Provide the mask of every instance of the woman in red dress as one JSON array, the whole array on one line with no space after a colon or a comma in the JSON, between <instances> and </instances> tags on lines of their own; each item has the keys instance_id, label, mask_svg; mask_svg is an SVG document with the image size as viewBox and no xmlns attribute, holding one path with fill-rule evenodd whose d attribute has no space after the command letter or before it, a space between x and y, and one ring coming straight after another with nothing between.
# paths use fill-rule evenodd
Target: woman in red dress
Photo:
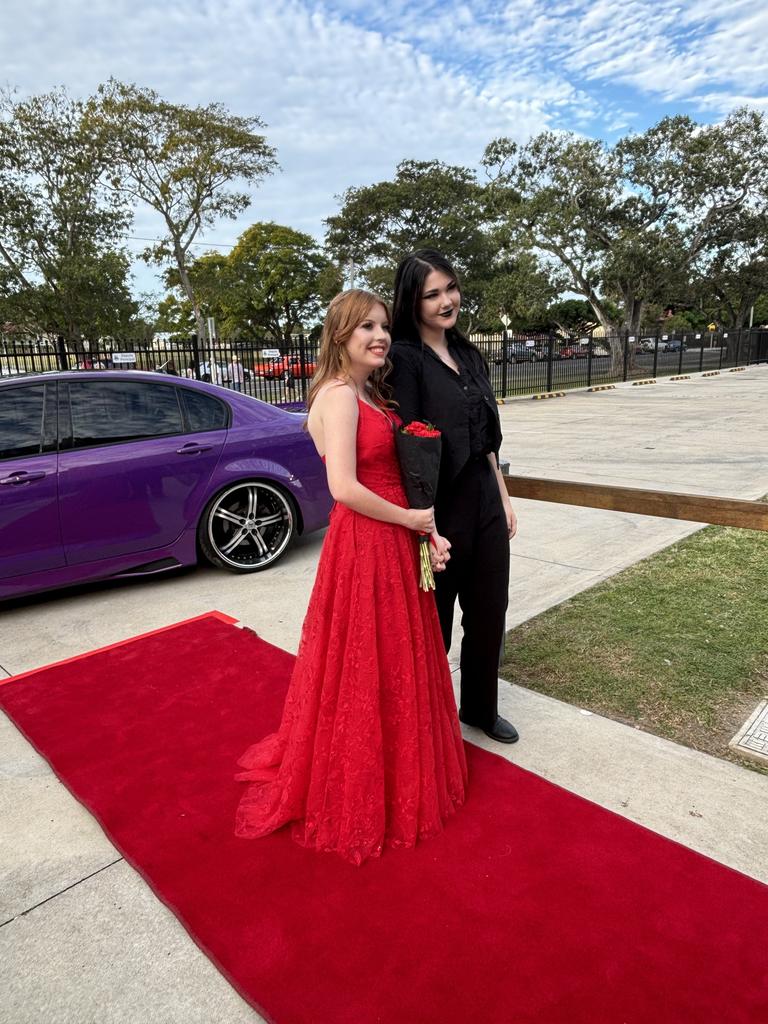
<instances>
[{"instance_id":1,"label":"woman in red dress","mask_svg":"<svg viewBox=\"0 0 768 1024\"><path fill-rule=\"evenodd\" d=\"M378 297L361 290L349 290L332 300L324 325L317 371L310 389L308 429L326 466L334 502L279 730L249 748L239 762L243 770L236 778L249 784L237 811L236 834L259 838L291 822L294 839L304 846L337 853L355 864L381 854L383 847L410 847L442 830L445 819L464 801L466 765L449 669L432 592L419 590L416 532L434 532L433 510L408 509L395 451L394 431L399 421L385 398L390 342L388 309ZM449 556L446 543L435 535L437 570Z\"/></svg>"}]
</instances>

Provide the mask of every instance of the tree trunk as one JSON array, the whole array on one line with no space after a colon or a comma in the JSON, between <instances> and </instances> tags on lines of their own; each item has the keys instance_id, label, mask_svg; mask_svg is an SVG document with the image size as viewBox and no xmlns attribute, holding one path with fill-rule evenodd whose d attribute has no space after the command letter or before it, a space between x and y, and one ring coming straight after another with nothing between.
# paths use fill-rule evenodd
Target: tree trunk
<instances>
[{"instance_id":1,"label":"tree trunk","mask_svg":"<svg viewBox=\"0 0 768 1024\"><path fill-rule=\"evenodd\" d=\"M185 253L176 239L174 239L174 251L181 284L187 298L192 306L198 340L204 344L207 342L205 323L200 306L197 300L186 269Z\"/></svg>"},{"instance_id":2,"label":"tree trunk","mask_svg":"<svg viewBox=\"0 0 768 1024\"><path fill-rule=\"evenodd\" d=\"M618 344L623 365L624 353L624 344L628 347L628 357L627 366L628 372L635 367L636 363L635 343L629 341L630 337L639 340L645 303L644 299L638 298L628 287L622 290L624 302L624 316L622 326L626 333L626 342Z\"/></svg>"},{"instance_id":3,"label":"tree trunk","mask_svg":"<svg viewBox=\"0 0 768 1024\"><path fill-rule=\"evenodd\" d=\"M645 300L625 292L624 297L625 312L622 326L627 330L630 336L638 337L642 323L642 317L644 310Z\"/></svg>"},{"instance_id":4,"label":"tree trunk","mask_svg":"<svg viewBox=\"0 0 768 1024\"><path fill-rule=\"evenodd\" d=\"M744 296L741 299L738 309L733 312L733 329L742 330L745 326L748 319L750 310L755 301L758 296Z\"/></svg>"}]
</instances>

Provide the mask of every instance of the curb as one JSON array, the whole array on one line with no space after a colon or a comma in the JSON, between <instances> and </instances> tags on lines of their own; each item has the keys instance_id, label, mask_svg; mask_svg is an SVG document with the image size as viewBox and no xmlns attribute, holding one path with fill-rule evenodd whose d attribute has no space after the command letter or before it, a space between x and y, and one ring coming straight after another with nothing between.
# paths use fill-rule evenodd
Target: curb
<instances>
[{"instance_id":1,"label":"curb","mask_svg":"<svg viewBox=\"0 0 768 1024\"><path fill-rule=\"evenodd\" d=\"M718 376L727 372L745 372L750 367L735 367L728 370L717 370L705 371L673 377L652 378L633 381L618 381L613 384L596 385L589 387L583 385L569 389L563 392L550 392L531 395L521 394L514 394L496 398L497 405L513 404L519 401L526 401L532 398L536 400L555 397L564 397L568 394L585 394L620 388L650 384L654 384L685 380L699 379Z\"/></svg>"}]
</instances>

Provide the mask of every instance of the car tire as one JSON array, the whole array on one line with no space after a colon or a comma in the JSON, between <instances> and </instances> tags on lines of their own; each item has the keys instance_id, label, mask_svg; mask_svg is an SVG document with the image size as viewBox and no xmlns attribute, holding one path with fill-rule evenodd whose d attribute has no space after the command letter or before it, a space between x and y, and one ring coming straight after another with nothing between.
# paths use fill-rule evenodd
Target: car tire
<instances>
[{"instance_id":1,"label":"car tire","mask_svg":"<svg viewBox=\"0 0 768 1024\"><path fill-rule=\"evenodd\" d=\"M210 564L237 574L259 572L271 567L284 555L294 541L298 528L298 517L292 498L276 483L253 479L241 481L226 488L209 501L198 524L197 537L200 550Z\"/></svg>"}]
</instances>

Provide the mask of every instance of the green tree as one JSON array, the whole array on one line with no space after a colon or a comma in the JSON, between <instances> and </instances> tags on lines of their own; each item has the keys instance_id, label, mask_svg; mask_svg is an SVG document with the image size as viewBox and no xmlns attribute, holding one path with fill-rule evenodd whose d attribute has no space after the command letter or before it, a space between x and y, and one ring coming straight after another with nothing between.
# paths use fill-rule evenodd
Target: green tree
<instances>
[{"instance_id":1,"label":"green tree","mask_svg":"<svg viewBox=\"0 0 768 1024\"><path fill-rule=\"evenodd\" d=\"M196 257L190 257L187 266L187 275L196 299L199 316L205 318L212 317L216 320L219 331L227 314L227 307L232 280L227 256L217 252L209 252ZM163 308L170 316L177 315L180 329L185 324L188 333L194 333L196 329L195 308L186 293L177 267L170 266L164 276L167 288L173 289L172 301Z\"/></svg>"},{"instance_id":2,"label":"green tree","mask_svg":"<svg viewBox=\"0 0 768 1024\"><path fill-rule=\"evenodd\" d=\"M483 189L470 169L434 161L403 160L397 167L394 180L349 189L342 195L340 212L327 219L327 247L339 264L349 268L369 286L385 295L391 294L397 264L408 253L420 248L436 248L446 255L461 276L465 311L473 322L477 321L482 303L481 294L495 256L494 244L489 234Z\"/></svg>"},{"instance_id":3,"label":"green tree","mask_svg":"<svg viewBox=\"0 0 768 1024\"><path fill-rule=\"evenodd\" d=\"M698 263L692 291L697 305L708 318L737 331L748 325L751 312L762 294L768 293L768 188L760 208L741 211L737 232L717 241L714 250Z\"/></svg>"},{"instance_id":4,"label":"green tree","mask_svg":"<svg viewBox=\"0 0 768 1024\"><path fill-rule=\"evenodd\" d=\"M156 314L154 318L154 324L157 332L170 334L177 337L188 339L195 331L195 321L192 307L188 300L175 293L170 293L157 302Z\"/></svg>"},{"instance_id":5,"label":"green tree","mask_svg":"<svg viewBox=\"0 0 768 1024\"><path fill-rule=\"evenodd\" d=\"M546 329L554 329L559 336L565 339L583 336L593 330L597 325L593 309L585 299L563 299L549 305L545 313L542 326Z\"/></svg>"},{"instance_id":6,"label":"green tree","mask_svg":"<svg viewBox=\"0 0 768 1024\"><path fill-rule=\"evenodd\" d=\"M225 336L260 340L267 334L281 347L290 346L292 334L299 329L308 330L318 320L322 307L342 286L340 269L328 259L312 237L289 227L270 222L259 222L246 229L229 255L214 253L202 255L189 265L188 274L202 313L215 318L219 332ZM188 315L192 305L176 297L174 306L168 303L166 311L176 310L181 316ZM173 267L166 276L166 282L183 296L178 273Z\"/></svg>"},{"instance_id":7,"label":"green tree","mask_svg":"<svg viewBox=\"0 0 768 1024\"><path fill-rule=\"evenodd\" d=\"M130 212L122 197L104 185L104 178L111 168L110 152L89 122L86 106L61 89L20 101L8 91L0 95L0 299L3 319L30 330L61 333L73 343L83 336L92 337L126 331L138 309L129 289L129 260L117 241L130 223Z\"/></svg>"},{"instance_id":8,"label":"green tree","mask_svg":"<svg viewBox=\"0 0 768 1024\"><path fill-rule=\"evenodd\" d=\"M702 127L685 116L667 117L644 133L623 138L614 147L570 134L543 133L521 146L509 139L497 139L487 147L483 161L491 179L490 193L495 211L504 218L513 238L548 255L568 274L568 287L587 300L607 332L623 327L637 334L649 303L669 304L689 292L696 262L738 235L741 212L759 203L764 195L768 160L768 135L764 116L754 111L739 108L720 124ZM621 304L621 319L613 317L607 302L613 298Z\"/></svg>"},{"instance_id":9,"label":"green tree","mask_svg":"<svg viewBox=\"0 0 768 1024\"><path fill-rule=\"evenodd\" d=\"M462 308L467 320L466 329L500 327L499 315L505 313L514 321L523 321L544 307L558 291L550 273L530 253L522 252L510 242L508 233L499 233L487 205L486 191L470 169L432 161L404 160L397 166L394 180L347 190L341 198L341 211L327 220L327 247L341 265L352 268L372 288L384 295L391 294L396 267L405 254L421 248L434 248L444 253L462 278Z\"/></svg>"},{"instance_id":10,"label":"green tree","mask_svg":"<svg viewBox=\"0 0 768 1024\"><path fill-rule=\"evenodd\" d=\"M404 160L397 166L394 180L348 189L340 198L342 206L339 213L327 219L327 245L342 262L352 261L360 273L380 265L395 267L403 255L419 247L439 247L464 271L476 249L484 244L482 229L486 221L482 189L469 169L433 161Z\"/></svg>"},{"instance_id":11,"label":"green tree","mask_svg":"<svg viewBox=\"0 0 768 1024\"><path fill-rule=\"evenodd\" d=\"M228 269L227 313L224 323L228 329L262 334L265 330L281 346L290 346L292 333L300 329L307 330L318 320L323 302L341 288L340 276L312 237L289 227L270 222L257 222L243 233L227 259Z\"/></svg>"},{"instance_id":12,"label":"green tree","mask_svg":"<svg viewBox=\"0 0 768 1024\"><path fill-rule=\"evenodd\" d=\"M485 281L479 283L478 328L497 330L504 324L501 317L505 315L509 319L512 330L530 330L545 317L547 309L560 290L560 284L551 272L541 264L532 253L521 253L514 257L505 258L502 254L496 259Z\"/></svg>"},{"instance_id":13,"label":"green tree","mask_svg":"<svg viewBox=\"0 0 768 1024\"><path fill-rule=\"evenodd\" d=\"M768 327L768 290L756 298L753 313L753 325L764 327Z\"/></svg>"},{"instance_id":14,"label":"green tree","mask_svg":"<svg viewBox=\"0 0 768 1024\"><path fill-rule=\"evenodd\" d=\"M116 190L133 201L145 203L161 216L166 233L159 244L147 250L144 258L163 264L171 263L177 272L181 288L192 307L198 335L204 334L203 313L189 273L190 247L203 229L214 225L220 218L235 218L250 205L250 195L235 186L239 182L255 185L276 169L274 151L258 131L264 124L258 117L241 117L230 114L221 104L193 107L167 102L151 90L111 80L99 89L99 99L90 105L91 121L111 147L116 170L112 180Z\"/></svg>"}]
</instances>

